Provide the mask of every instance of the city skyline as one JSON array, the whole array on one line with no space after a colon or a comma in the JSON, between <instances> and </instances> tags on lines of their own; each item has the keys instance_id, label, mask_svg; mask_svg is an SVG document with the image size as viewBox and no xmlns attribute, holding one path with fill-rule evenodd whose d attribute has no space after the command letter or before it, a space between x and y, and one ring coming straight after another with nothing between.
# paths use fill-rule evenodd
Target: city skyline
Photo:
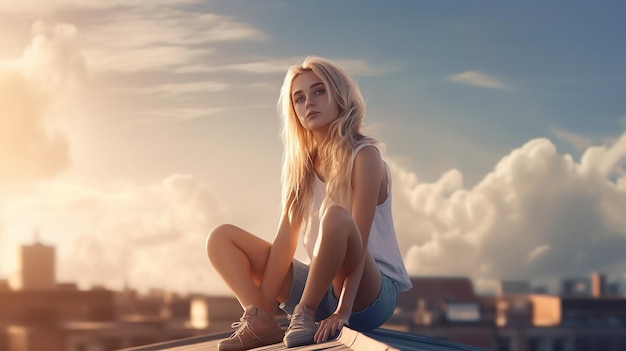
<instances>
[{"instance_id":1,"label":"city skyline","mask_svg":"<svg viewBox=\"0 0 626 351\"><path fill-rule=\"evenodd\" d=\"M55 248L36 242L21 248L19 275L10 290L0 279L0 321L5 325L0 331L0 349L8 349L39 350L43 347L56 350L71 350L89 348L116 350L126 347L151 344L162 349L170 349L167 342L173 340L179 347L181 342L192 344L207 341L206 336L219 338L239 316L242 307L234 296L212 296L205 294L181 294L155 289L142 294L130 288L114 291L99 287L81 291L72 283L56 284L54 277ZM398 296L398 305L392 317L383 326L371 333L402 332L402 340L433 346L432 341L441 339L457 343L498 350L588 350L593 345L602 350L622 350L626 342L624 335L626 295L613 289L602 274L594 274L586 279L563 280L562 293L556 296L535 291L528 282L514 281L502 282L496 294L491 296L478 295L467 277L411 277L414 288ZM287 316L275 305L274 315L283 326ZM367 345L359 343L359 348L370 349Z\"/></svg>"},{"instance_id":2,"label":"city skyline","mask_svg":"<svg viewBox=\"0 0 626 351\"><path fill-rule=\"evenodd\" d=\"M58 281L56 271L56 247L42 243L39 239L39 231L34 231L33 236L34 241L30 244L21 245L15 249L19 254L15 270L5 277L0 274L0 290L7 289L15 291L22 291L89 290L134 291L149 295L157 292L187 295L202 294L206 292L192 291L168 290L160 286L145 287L137 289L131 281L125 281L122 287L117 289L97 283L90 286L82 285L74 281ZM626 296L626 279L608 279L603 272L593 272L587 275L560 277L550 286L539 284L530 280L518 280L502 279L496 282L490 291L476 291L477 295L489 296L510 295L520 294L524 295L543 294L566 297L621 297ZM470 277L446 275L438 276L427 276L413 275L412 279L468 280L473 289L477 288ZM208 296L224 296L235 297L231 292L213 294L209 293Z\"/></svg>"},{"instance_id":3,"label":"city skyline","mask_svg":"<svg viewBox=\"0 0 626 351\"><path fill-rule=\"evenodd\" d=\"M13 268L13 248L31 242L33 230L39 230L44 243L58 247L58 280L118 287L131 280L138 288L157 287L179 291L228 292L204 255L204 239L213 226L229 221L271 241L279 218L281 151L275 105L284 71L310 54L334 59L357 79L367 101L367 129L383 140L393 177L394 214L402 252L410 274L471 276L479 290L492 288L500 278L545 282L602 271L612 279L623 279L626 271L626 219L622 214L626 204L626 77L623 15L626 5L607 0L592 5L566 2L510 4L441 2L388 4L351 1L329 4L282 1L115 1L97 4L86 1L58 0L38 4L33 0L0 2L0 276L7 276ZM296 257L305 259L301 247Z\"/></svg>"}]
</instances>

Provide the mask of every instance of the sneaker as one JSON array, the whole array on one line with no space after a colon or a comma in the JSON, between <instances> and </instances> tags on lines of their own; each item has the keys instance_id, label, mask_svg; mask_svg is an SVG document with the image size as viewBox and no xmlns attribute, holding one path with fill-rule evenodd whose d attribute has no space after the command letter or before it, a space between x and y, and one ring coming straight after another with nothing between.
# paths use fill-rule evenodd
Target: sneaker
<instances>
[{"instance_id":1,"label":"sneaker","mask_svg":"<svg viewBox=\"0 0 626 351\"><path fill-rule=\"evenodd\" d=\"M219 351L241 351L278 343L283 339L284 332L275 319L275 318L265 311L250 304L246 309L239 322L232 323L232 327L237 329L229 338L221 340L217 345Z\"/></svg>"},{"instance_id":2,"label":"sneaker","mask_svg":"<svg viewBox=\"0 0 626 351\"><path fill-rule=\"evenodd\" d=\"M315 321L315 312L308 308L306 305L301 303L296 305L288 328L283 340L287 348L313 344L314 340L314 336L318 327Z\"/></svg>"}]
</instances>

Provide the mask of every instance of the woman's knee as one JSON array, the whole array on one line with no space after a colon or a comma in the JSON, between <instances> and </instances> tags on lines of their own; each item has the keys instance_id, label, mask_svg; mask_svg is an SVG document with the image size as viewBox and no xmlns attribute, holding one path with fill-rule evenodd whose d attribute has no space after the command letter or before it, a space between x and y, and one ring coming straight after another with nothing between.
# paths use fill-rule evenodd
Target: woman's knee
<instances>
[{"instance_id":1,"label":"woman's knee","mask_svg":"<svg viewBox=\"0 0 626 351\"><path fill-rule=\"evenodd\" d=\"M224 245L230 241L231 234L234 232L235 226L230 224L223 224L214 228L208 235L206 241L206 251L210 257L212 252L218 252Z\"/></svg>"},{"instance_id":2,"label":"woman's knee","mask_svg":"<svg viewBox=\"0 0 626 351\"><path fill-rule=\"evenodd\" d=\"M331 233L335 236L339 233L342 233L349 236L358 234L358 230L355 222L350 212L341 206L334 205L327 208L320 221L320 226L322 229L322 236L324 232Z\"/></svg>"}]
</instances>

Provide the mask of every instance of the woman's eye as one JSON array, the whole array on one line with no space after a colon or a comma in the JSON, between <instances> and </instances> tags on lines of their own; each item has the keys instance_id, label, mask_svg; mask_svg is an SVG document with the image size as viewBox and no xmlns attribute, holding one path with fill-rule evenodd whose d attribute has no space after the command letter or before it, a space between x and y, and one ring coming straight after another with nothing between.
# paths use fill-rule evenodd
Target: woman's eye
<instances>
[{"instance_id":1,"label":"woman's eye","mask_svg":"<svg viewBox=\"0 0 626 351\"><path fill-rule=\"evenodd\" d=\"M294 100L295 103L298 103L304 101L304 97L302 96L297 96Z\"/></svg>"},{"instance_id":2,"label":"woman's eye","mask_svg":"<svg viewBox=\"0 0 626 351\"><path fill-rule=\"evenodd\" d=\"M325 90L324 89L320 89L315 92L317 95L321 95L325 93Z\"/></svg>"}]
</instances>

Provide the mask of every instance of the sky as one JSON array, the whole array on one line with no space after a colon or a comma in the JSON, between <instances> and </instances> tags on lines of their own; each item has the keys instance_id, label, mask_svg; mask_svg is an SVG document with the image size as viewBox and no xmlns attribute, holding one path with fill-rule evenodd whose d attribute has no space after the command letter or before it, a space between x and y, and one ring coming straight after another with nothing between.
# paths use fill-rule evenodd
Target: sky
<instances>
[{"instance_id":1,"label":"sky","mask_svg":"<svg viewBox=\"0 0 626 351\"><path fill-rule=\"evenodd\" d=\"M231 222L271 242L280 216L280 173L282 154L276 103L285 71L311 54L329 58L345 68L356 79L367 102L366 130L386 143L385 156L393 176L393 208L399 244L409 273L416 276L471 276L478 291L490 291L499 280L523 280L554 286L560 279L604 272L610 280L626 280L626 33L626 4L619 1L425 1L402 2L266 0L262 1L134 0L89 1L85 0L0 0L0 278L16 273L16 247L40 242L57 248L57 279L87 288L94 285L222 294L229 292L206 258L205 240L212 227ZM304 250L300 247L295 256L306 261Z\"/></svg>"}]
</instances>

